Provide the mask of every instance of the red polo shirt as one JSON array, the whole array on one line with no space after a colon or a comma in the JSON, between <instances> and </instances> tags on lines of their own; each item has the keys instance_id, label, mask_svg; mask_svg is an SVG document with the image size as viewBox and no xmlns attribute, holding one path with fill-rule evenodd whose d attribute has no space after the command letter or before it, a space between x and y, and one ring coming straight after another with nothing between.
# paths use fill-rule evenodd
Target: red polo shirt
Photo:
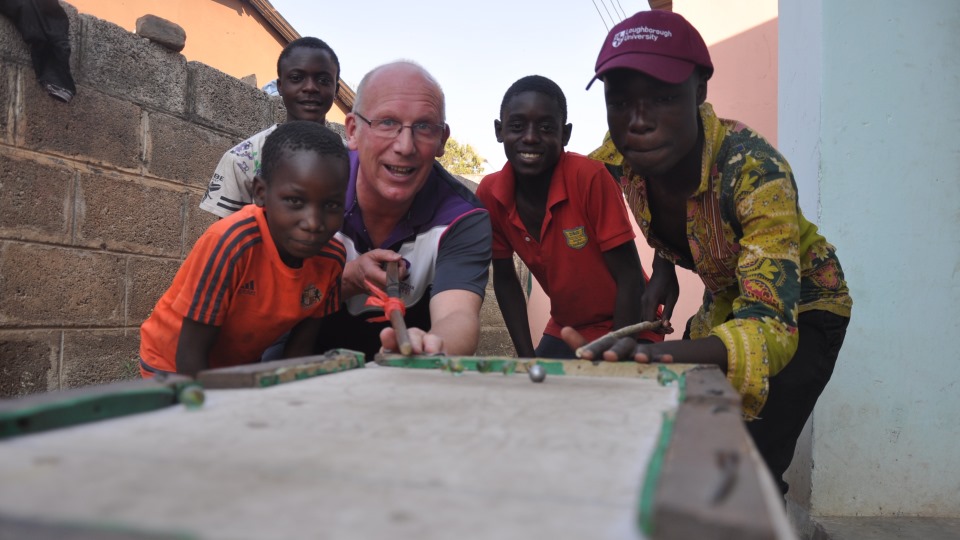
<instances>
[{"instance_id":1,"label":"red polo shirt","mask_svg":"<svg viewBox=\"0 0 960 540\"><path fill-rule=\"evenodd\" d=\"M484 177L477 191L477 195L489 211L493 230L493 259L512 258L514 251L530 269L551 300L551 317L543 333L559 338L562 326L572 326L590 340L598 338L611 330L616 297L616 284L606 266L602 253L635 238L621 190L602 163L572 152L563 152L553 174L539 243L529 235L518 214L515 201L515 178L511 164L507 163L501 171Z\"/></svg>"}]
</instances>

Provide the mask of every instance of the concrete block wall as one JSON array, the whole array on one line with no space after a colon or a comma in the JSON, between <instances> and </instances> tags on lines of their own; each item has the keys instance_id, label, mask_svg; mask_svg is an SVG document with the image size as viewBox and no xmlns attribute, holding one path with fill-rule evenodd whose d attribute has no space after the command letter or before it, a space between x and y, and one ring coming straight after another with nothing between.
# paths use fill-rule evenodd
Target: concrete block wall
<instances>
[{"instance_id":1,"label":"concrete block wall","mask_svg":"<svg viewBox=\"0 0 960 540\"><path fill-rule=\"evenodd\" d=\"M110 23L82 14L64 3L70 19L71 69L79 91L68 105L48 96L36 81L26 44L11 21L0 16L0 398L136 377L140 325L170 281L195 240L215 218L197 207L213 168L226 149L284 116L282 103L232 77L166 49Z\"/></svg>"},{"instance_id":2,"label":"concrete block wall","mask_svg":"<svg viewBox=\"0 0 960 540\"><path fill-rule=\"evenodd\" d=\"M26 44L10 20L0 16L0 398L138 377L139 327L169 283L194 241L216 218L197 206L221 154L244 138L286 117L281 101L211 67L192 61L108 22L78 13L71 5L63 4L70 18L71 70L79 91L68 105L48 96L37 83ZM484 309L483 355L513 351L504 327L491 290Z\"/></svg>"}]
</instances>

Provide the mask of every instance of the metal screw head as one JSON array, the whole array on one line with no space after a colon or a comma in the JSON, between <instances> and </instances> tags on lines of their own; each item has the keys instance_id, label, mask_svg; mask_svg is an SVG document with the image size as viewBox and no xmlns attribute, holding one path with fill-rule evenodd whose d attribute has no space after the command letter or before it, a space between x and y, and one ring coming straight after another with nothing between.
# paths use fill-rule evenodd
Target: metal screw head
<instances>
[{"instance_id":1,"label":"metal screw head","mask_svg":"<svg viewBox=\"0 0 960 540\"><path fill-rule=\"evenodd\" d=\"M541 364L535 364L528 369L528 374L531 381L535 383L539 383L544 381L546 377L546 370Z\"/></svg>"}]
</instances>

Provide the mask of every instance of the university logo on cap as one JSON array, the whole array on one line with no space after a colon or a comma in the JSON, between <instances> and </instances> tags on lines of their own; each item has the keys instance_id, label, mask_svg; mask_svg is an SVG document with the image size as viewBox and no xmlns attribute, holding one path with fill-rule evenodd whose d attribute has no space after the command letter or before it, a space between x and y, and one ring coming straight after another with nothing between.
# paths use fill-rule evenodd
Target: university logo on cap
<instances>
[{"instance_id":1,"label":"university logo on cap","mask_svg":"<svg viewBox=\"0 0 960 540\"><path fill-rule=\"evenodd\" d=\"M661 38L670 39L674 34L668 30L664 30L642 26L639 27L626 29L619 32L615 35L611 43L612 47L617 48L625 41L639 39L656 41Z\"/></svg>"},{"instance_id":2,"label":"university logo on cap","mask_svg":"<svg viewBox=\"0 0 960 540\"><path fill-rule=\"evenodd\" d=\"M697 66L705 68L709 77L713 71L712 63L705 43L697 30L680 15L664 10L640 11L619 23L609 32L598 57L595 69L595 75L588 85L588 90L595 80L600 79L607 72L614 69L629 69L640 71L669 84L677 84L686 80Z\"/></svg>"}]
</instances>

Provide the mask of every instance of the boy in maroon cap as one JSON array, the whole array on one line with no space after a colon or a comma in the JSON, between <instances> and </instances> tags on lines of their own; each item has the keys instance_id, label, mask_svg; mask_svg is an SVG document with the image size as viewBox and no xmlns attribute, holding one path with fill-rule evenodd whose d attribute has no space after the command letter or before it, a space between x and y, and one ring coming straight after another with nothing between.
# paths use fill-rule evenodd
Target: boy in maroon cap
<instances>
[{"instance_id":1,"label":"boy in maroon cap","mask_svg":"<svg viewBox=\"0 0 960 540\"><path fill-rule=\"evenodd\" d=\"M660 10L640 12L616 25L606 38L597 61L594 80L603 80L610 138L591 156L623 167L622 186L646 240L656 251L650 280L642 300L642 317L650 321L661 303L665 320L671 316L678 292L675 264L698 273L705 285L703 307L689 320L683 340L635 346L633 356L637 361L675 362L719 365L742 398L747 428L784 494L788 487L781 477L791 461L799 434L833 371L849 320L852 302L835 249L800 212L792 170L782 155L757 133L739 122L717 118L706 98L707 82L714 71L706 45L697 30L678 14ZM584 341L573 329L564 329L563 336L572 347Z\"/></svg>"}]
</instances>

